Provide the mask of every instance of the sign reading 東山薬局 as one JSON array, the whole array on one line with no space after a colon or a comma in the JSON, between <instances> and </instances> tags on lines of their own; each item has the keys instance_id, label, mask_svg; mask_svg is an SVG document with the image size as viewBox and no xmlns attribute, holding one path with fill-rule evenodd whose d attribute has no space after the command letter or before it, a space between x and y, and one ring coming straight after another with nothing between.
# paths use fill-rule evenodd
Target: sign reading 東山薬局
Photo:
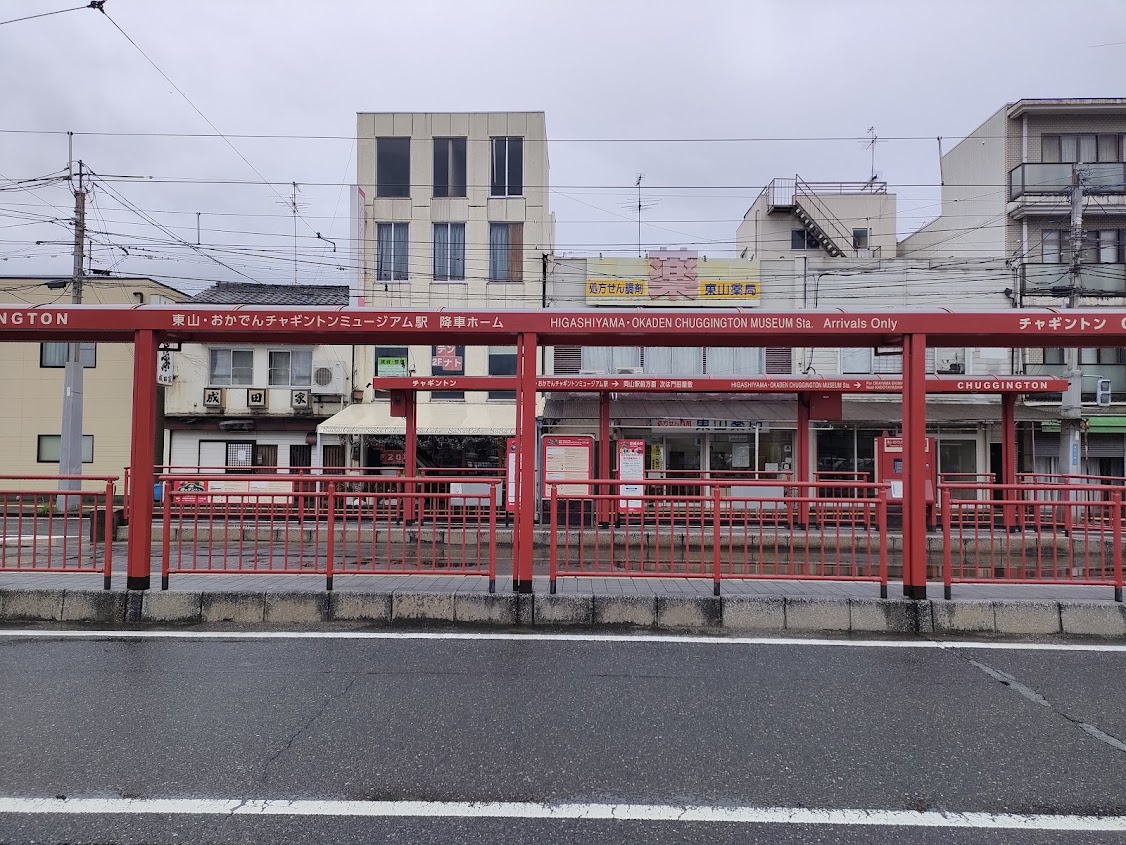
<instances>
[{"instance_id":1,"label":"sign reading \u6771\u5c71\u85ac\u5c40","mask_svg":"<svg viewBox=\"0 0 1126 845\"><path fill-rule=\"evenodd\" d=\"M706 259L691 250L652 252L647 258L609 258L587 259L586 266L585 298L589 304L606 305L630 304L634 305L705 306L756 306L762 301L758 262L741 259Z\"/></svg>"}]
</instances>

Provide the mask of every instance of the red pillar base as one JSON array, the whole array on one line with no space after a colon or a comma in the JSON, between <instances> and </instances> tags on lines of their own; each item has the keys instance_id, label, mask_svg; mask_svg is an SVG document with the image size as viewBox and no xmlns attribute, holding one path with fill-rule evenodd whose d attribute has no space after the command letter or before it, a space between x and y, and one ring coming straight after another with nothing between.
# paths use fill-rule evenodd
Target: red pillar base
<instances>
[{"instance_id":1,"label":"red pillar base","mask_svg":"<svg viewBox=\"0 0 1126 845\"><path fill-rule=\"evenodd\" d=\"M127 590L150 590L151 576L147 575L143 576L135 576L129 575L126 580L126 586Z\"/></svg>"},{"instance_id":2,"label":"red pillar base","mask_svg":"<svg viewBox=\"0 0 1126 845\"><path fill-rule=\"evenodd\" d=\"M927 597L927 588L925 584L923 585L905 585L904 592L905 597L912 600L925 600Z\"/></svg>"}]
</instances>

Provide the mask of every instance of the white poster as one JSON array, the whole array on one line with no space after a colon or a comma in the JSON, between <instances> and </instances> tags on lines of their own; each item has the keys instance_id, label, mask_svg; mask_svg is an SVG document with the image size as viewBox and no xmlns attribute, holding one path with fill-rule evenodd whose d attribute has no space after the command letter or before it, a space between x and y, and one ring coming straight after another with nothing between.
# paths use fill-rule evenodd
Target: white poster
<instances>
[{"instance_id":1,"label":"white poster","mask_svg":"<svg viewBox=\"0 0 1126 845\"><path fill-rule=\"evenodd\" d=\"M643 502L640 498L632 499L626 497L635 496L642 496L644 492L645 464L645 440L618 440L618 477L622 483L619 488L620 498L618 503L619 511L624 513L641 512L643 508ZM642 483L626 484L627 481L637 481Z\"/></svg>"},{"instance_id":2,"label":"white poster","mask_svg":"<svg viewBox=\"0 0 1126 845\"><path fill-rule=\"evenodd\" d=\"M547 482L590 478L593 440L588 437L549 437L544 440L544 470L545 494L550 497L550 487L545 486ZM555 488L558 496L590 495L590 484L560 484Z\"/></svg>"},{"instance_id":3,"label":"white poster","mask_svg":"<svg viewBox=\"0 0 1126 845\"><path fill-rule=\"evenodd\" d=\"M751 452L749 443L734 443L732 449L732 466L735 468L750 468Z\"/></svg>"}]
</instances>

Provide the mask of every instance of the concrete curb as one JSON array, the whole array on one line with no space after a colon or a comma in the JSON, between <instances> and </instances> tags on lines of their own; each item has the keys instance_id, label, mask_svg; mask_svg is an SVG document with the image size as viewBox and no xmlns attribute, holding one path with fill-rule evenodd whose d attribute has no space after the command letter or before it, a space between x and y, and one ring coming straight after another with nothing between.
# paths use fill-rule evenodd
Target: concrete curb
<instances>
[{"instance_id":1,"label":"concrete curb","mask_svg":"<svg viewBox=\"0 0 1126 845\"><path fill-rule=\"evenodd\" d=\"M379 625L414 624L460 624L499 627L599 627L693 631L838 633L961 636L972 634L1012 636L1075 636L1126 640L1126 607L1112 602L1023 600L924 600L791 596L740 596L613 594L528 594L397 590L390 592L211 592L0 589L0 623L37 622L85 623L120 627L142 625L184 626L220 622L251 627L343 623Z\"/></svg>"}]
</instances>

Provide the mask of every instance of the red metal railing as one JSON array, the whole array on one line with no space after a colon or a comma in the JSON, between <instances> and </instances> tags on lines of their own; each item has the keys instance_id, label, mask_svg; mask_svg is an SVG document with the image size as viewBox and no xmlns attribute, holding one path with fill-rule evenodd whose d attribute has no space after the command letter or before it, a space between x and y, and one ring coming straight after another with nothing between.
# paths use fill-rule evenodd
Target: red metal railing
<instances>
[{"instance_id":1,"label":"red metal railing","mask_svg":"<svg viewBox=\"0 0 1126 845\"><path fill-rule=\"evenodd\" d=\"M260 489L218 491L201 483L227 477L195 475L160 476L165 484L162 539L162 588L167 589L171 574L312 574L326 577L326 588L331 590L334 574L475 574L489 577L490 590L495 589L497 520L500 478L472 481L485 491L458 491L464 479L437 478L453 490L441 493L420 490L422 478L379 478L378 483L346 475L321 475L295 482L291 475L253 476ZM404 524L402 515L410 513L413 520Z\"/></svg>"},{"instance_id":2,"label":"red metal railing","mask_svg":"<svg viewBox=\"0 0 1126 845\"><path fill-rule=\"evenodd\" d=\"M941 484L944 594L950 599L953 583L983 583L1104 585L1113 586L1115 601L1123 601L1122 531L1123 527L1123 496L1121 487L1027 483L1014 485L980 484Z\"/></svg>"},{"instance_id":3,"label":"red metal railing","mask_svg":"<svg viewBox=\"0 0 1126 845\"><path fill-rule=\"evenodd\" d=\"M831 498L817 495L817 482L791 482L781 494L769 482L743 482L752 492L729 496L722 485L696 480L696 493L671 501L667 497L631 492L629 482L596 480L548 482L549 542L549 578L552 593L559 577L671 577L711 579L718 596L722 579L818 579L878 581L886 598L888 574L886 485L857 484L864 496ZM618 493L597 495L573 488L589 486L591 490L605 484ZM599 522L597 514L617 510L615 525Z\"/></svg>"},{"instance_id":4,"label":"red metal railing","mask_svg":"<svg viewBox=\"0 0 1126 845\"><path fill-rule=\"evenodd\" d=\"M248 466L206 466L184 465L161 465L154 467L154 477L158 479L163 475L191 475L230 476L237 478L245 478L261 474L311 475L317 468L305 467ZM131 506L131 493L133 484L131 467L125 466L123 477L123 515L125 522L129 521ZM160 501L156 491L153 490L154 501Z\"/></svg>"},{"instance_id":5,"label":"red metal railing","mask_svg":"<svg viewBox=\"0 0 1126 845\"><path fill-rule=\"evenodd\" d=\"M0 489L0 571L52 573L102 572L104 589L111 589L114 524L112 503L116 476L5 475L0 477L0 488L16 486L20 489ZM87 489L60 492L56 485L62 480L79 480Z\"/></svg>"}]
</instances>

